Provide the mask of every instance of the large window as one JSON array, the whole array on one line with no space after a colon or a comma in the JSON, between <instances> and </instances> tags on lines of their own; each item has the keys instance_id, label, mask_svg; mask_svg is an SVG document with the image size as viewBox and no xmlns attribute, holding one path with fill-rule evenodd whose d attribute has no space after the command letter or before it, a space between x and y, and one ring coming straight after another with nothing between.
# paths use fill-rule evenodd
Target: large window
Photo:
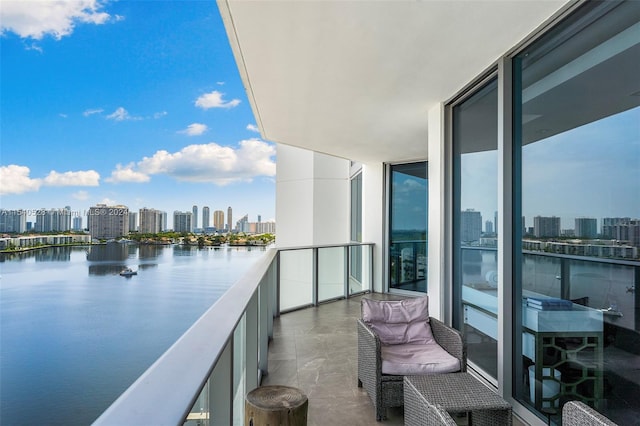
<instances>
[{"instance_id":1,"label":"large window","mask_svg":"<svg viewBox=\"0 0 640 426\"><path fill-rule=\"evenodd\" d=\"M389 262L388 267L390 288L426 292L427 286L427 213L428 187L427 182L427 162L418 162L416 163L391 165L390 170L389 255Z\"/></svg>"},{"instance_id":2,"label":"large window","mask_svg":"<svg viewBox=\"0 0 640 426\"><path fill-rule=\"evenodd\" d=\"M453 280L455 301L454 325L462 331L467 345L468 360L477 368L481 369L491 377L497 378L498 293L497 266L498 253L497 242L497 136L497 107L497 79L493 79L453 107L453 161L454 165L453 238L454 243L453 260Z\"/></svg>"},{"instance_id":3,"label":"large window","mask_svg":"<svg viewBox=\"0 0 640 426\"><path fill-rule=\"evenodd\" d=\"M516 171L515 204L514 234L521 245L515 264L515 356L516 398L550 422L559 422L562 405L568 400L581 399L620 424L637 424L640 412L640 301L638 289L640 267L640 1L623 2L591 2L514 58Z\"/></svg>"}]
</instances>

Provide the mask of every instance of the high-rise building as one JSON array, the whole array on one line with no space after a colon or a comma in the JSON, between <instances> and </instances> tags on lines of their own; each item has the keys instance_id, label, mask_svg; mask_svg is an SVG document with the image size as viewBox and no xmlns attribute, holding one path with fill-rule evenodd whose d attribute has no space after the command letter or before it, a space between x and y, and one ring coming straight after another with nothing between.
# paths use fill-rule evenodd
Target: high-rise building
<instances>
[{"instance_id":1,"label":"high-rise building","mask_svg":"<svg viewBox=\"0 0 640 426\"><path fill-rule=\"evenodd\" d=\"M153 234L158 233L166 229L166 222L163 221L163 218L166 217L166 213L155 209L149 208L144 207L139 210L139 226L138 228L140 233L149 233Z\"/></svg>"},{"instance_id":2,"label":"high-rise building","mask_svg":"<svg viewBox=\"0 0 640 426\"><path fill-rule=\"evenodd\" d=\"M556 237L560 236L560 218L554 216L550 217L534 216L534 237Z\"/></svg>"},{"instance_id":3,"label":"high-rise building","mask_svg":"<svg viewBox=\"0 0 640 426\"><path fill-rule=\"evenodd\" d=\"M461 235L460 237L461 241L469 243L479 241L481 236L482 230L482 220L481 213L472 209L468 209L461 212L461 218L460 216L461 226Z\"/></svg>"},{"instance_id":4,"label":"high-rise building","mask_svg":"<svg viewBox=\"0 0 640 426\"><path fill-rule=\"evenodd\" d=\"M87 221L89 232L93 239L112 239L128 235L129 221L129 208L123 205L109 206L105 204L98 204L89 209Z\"/></svg>"},{"instance_id":5,"label":"high-rise building","mask_svg":"<svg viewBox=\"0 0 640 426\"><path fill-rule=\"evenodd\" d=\"M593 218L575 218L575 226L574 233L575 237L582 238L593 239L597 238L597 219Z\"/></svg>"},{"instance_id":6,"label":"high-rise building","mask_svg":"<svg viewBox=\"0 0 640 426\"><path fill-rule=\"evenodd\" d=\"M232 219L232 209L230 205L227 210L227 230L228 232L232 232L233 229L232 224L233 224Z\"/></svg>"},{"instance_id":7,"label":"high-rise building","mask_svg":"<svg viewBox=\"0 0 640 426\"><path fill-rule=\"evenodd\" d=\"M204 206L202 210L202 228L205 229L209 227L210 225L210 210L208 206Z\"/></svg>"},{"instance_id":8,"label":"high-rise building","mask_svg":"<svg viewBox=\"0 0 640 426\"><path fill-rule=\"evenodd\" d=\"M72 230L76 231L80 231L83 229L82 226L83 221L81 216L74 216L72 219Z\"/></svg>"},{"instance_id":9,"label":"high-rise building","mask_svg":"<svg viewBox=\"0 0 640 426\"><path fill-rule=\"evenodd\" d=\"M244 215L241 219L237 221L236 228L237 231L247 233L251 232L249 224L248 215Z\"/></svg>"},{"instance_id":10,"label":"high-rise building","mask_svg":"<svg viewBox=\"0 0 640 426\"><path fill-rule=\"evenodd\" d=\"M215 210L213 216L213 225L216 229L217 230L223 230L224 228L224 212L221 210Z\"/></svg>"},{"instance_id":11,"label":"high-rise building","mask_svg":"<svg viewBox=\"0 0 640 426\"><path fill-rule=\"evenodd\" d=\"M65 209L51 209L47 210L43 208L38 210L36 213L36 217L35 230L38 232L71 231L71 210L69 206L65 206Z\"/></svg>"},{"instance_id":12,"label":"high-rise building","mask_svg":"<svg viewBox=\"0 0 640 426\"><path fill-rule=\"evenodd\" d=\"M493 232L493 222L489 220L488 219L485 223L485 232L488 234L492 234Z\"/></svg>"},{"instance_id":13,"label":"high-rise building","mask_svg":"<svg viewBox=\"0 0 640 426\"><path fill-rule=\"evenodd\" d=\"M129 215L129 232L133 232L137 231L138 215L138 213L134 212L130 212Z\"/></svg>"},{"instance_id":14,"label":"high-rise building","mask_svg":"<svg viewBox=\"0 0 640 426\"><path fill-rule=\"evenodd\" d=\"M23 210L10 210L0 209L0 232L9 233L22 233L27 230L26 223L26 212Z\"/></svg>"},{"instance_id":15,"label":"high-rise building","mask_svg":"<svg viewBox=\"0 0 640 426\"><path fill-rule=\"evenodd\" d=\"M193 228L193 212L186 212L174 211L173 218L173 227L175 232L191 232Z\"/></svg>"},{"instance_id":16,"label":"high-rise building","mask_svg":"<svg viewBox=\"0 0 640 426\"><path fill-rule=\"evenodd\" d=\"M190 231L192 232L197 228L198 216L198 207L195 205L193 205L192 210L192 221L191 225L192 227Z\"/></svg>"}]
</instances>

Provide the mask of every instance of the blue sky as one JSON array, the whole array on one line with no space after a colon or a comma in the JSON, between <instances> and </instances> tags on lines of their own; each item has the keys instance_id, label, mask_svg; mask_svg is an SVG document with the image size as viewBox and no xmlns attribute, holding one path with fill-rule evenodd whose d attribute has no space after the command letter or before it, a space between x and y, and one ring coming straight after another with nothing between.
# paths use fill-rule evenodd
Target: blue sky
<instances>
[{"instance_id":1,"label":"blue sky","mask_svg":"<svg viewBox=\"0 0 640 426\"><path fill-rule=\"evenodd\" d=\"M233 208L234 222L246 213L253 222L261 215L263 221L275 218L275 145L261 140L216 5L214 1L117 1L71 0L54 9L54 2L3 1L1 11L1 96L0 207L7 209L61 208L68 205L81 214L97 203L122 204L135 212L143 206L169 212L191 210L192 205L207 206L213 211Z\"/></svg>"}]
</instances>

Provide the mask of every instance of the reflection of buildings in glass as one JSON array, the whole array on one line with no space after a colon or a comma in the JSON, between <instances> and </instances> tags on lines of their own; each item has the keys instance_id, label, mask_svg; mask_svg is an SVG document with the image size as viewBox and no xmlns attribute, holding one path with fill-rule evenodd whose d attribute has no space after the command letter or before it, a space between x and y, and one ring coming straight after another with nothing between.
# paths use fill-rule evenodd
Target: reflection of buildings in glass
<instances>
[{"instance_id":1,"label":"reflection of buildings in glass","mask_svg":"<svg viewBox=\"0 0 640 426\"><path fill-rule=\"evenodd\" d=\"M460 230L461 234L460 238L462 242L474 242L479 241L482 233L482 217L480 212L472 209L468 209L461 212L460 221Z\"/></svg>"},{"instance_id":2,"label":"reflection of buildings in glass","mask_svg":"<svg viewBox=\"0 0 640 426\"><path fill-rule=\"evenodd\" d=\"M414 250L411 248L403 248L400 253L400 261L401 265L400 274L400 282L405 282L415 280Z\"/></svg>"},{"instance_id":3,"label":"reflection of buildings in glass","mask_svg":"<svg viewBox=\"0 0 640 426\"><path fill-rule=\"evenodd\" d=\"M575 219L575 225L574 236L581 238L587 238L592 239L597 237L597 219L593 218L586 218L583 217Z\"/></svg>"},{"instance_id":4,"label":"reflection of buildings in glass","mask_svg":"<svg viewBox=\"0 0 640 426\"><path fill-rule=\"evenodd\" d=\"M560 218L554 216L550 217L534 216L534 236L539 237L555 237L560 236Z\"/></svg>"},{"instance_id":5,"label":"reflection of buildings in glass","mask_svg":"<svg viewBox=\"0 0 640 426\"><path fill-rule=\"evenodd\" d=\"M623 218L602 218L602 238L628 242L630 246L640 247L640 219L632 219L628 217Z\"/></svg>"}]
</instances>

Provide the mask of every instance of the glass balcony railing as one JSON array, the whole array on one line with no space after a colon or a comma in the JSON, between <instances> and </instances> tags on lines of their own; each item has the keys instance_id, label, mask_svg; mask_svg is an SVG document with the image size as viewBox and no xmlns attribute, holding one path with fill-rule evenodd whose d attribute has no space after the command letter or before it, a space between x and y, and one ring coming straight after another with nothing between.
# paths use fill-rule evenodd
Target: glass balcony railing
<instances>
[{"instance_id":1,"label":"glass balcony railing","mask_svg":"<svg viewBox=\"0 0 640 426\"><path fill-rule=\"evenodd\" d=\"M200 425L227 424L244 425L244 395L260 384L262 374L268 371L268 343L273 334L273 318L286 311L317 305L322 302L351 296L371 290L373 273L373 243L357 243L341 245L271 249L238 281L168 350L95 421L96 425L149 424Z\"/></svg>"}]
</instances>

